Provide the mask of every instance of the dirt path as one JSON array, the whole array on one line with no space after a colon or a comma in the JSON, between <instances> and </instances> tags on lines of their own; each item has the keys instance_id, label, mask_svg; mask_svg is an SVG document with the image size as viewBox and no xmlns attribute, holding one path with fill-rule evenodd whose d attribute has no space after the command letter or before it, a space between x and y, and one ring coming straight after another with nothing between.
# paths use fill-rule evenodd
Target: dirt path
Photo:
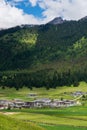
<instances>
[{"instance_id":1,"label":"dirt path","mask_svg":"<svg viewBox=\"0 0 87 130\"><path fill-rule=\"evenodd\" d=\"M0 114L9 115L19 114L19 112L0 112Z\"/></svg>"}]
</instances>

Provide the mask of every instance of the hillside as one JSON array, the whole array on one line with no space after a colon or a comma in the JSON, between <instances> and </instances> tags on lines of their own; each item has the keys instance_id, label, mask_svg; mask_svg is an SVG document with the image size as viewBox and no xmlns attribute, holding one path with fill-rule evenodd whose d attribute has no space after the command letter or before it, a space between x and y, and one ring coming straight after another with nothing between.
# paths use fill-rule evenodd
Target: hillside
<instances>
[{"instance_id":1,"label":"hillside","mask_svg":"<svg viewBox=\"0 0 87 130\"><path fill-rule=\"evenodd\" d=\"M53 86L53 85L55 81L55 86L70 85L72 84L77 85L79 81L86 81L87 69L87 63L86 59L87 51L87 19L85 18L82 19L78 21L65 21L60 24L51 24L52 22L45 25L36 26L22 25L22 26L9 29L0 31L0 68L1 74L0 78L2 82L3 85L14 86L12 85L19 86L21 81L17 81L18 80L20 76L23 82L20 86L24 85L27 86L39 86L37 87L46 86ZM8 70L10 74L11 75L9 80L9 78ZM18 82L15 83L14 79ZM6 74L3 74L3 70L4 72ZM14 81L9 81L11 79ZM26 80L23 78L26 77ZM61 23L61 19L59 19L60 21ZM70 79L67 78L70 77Z\"/></svg>"}]
</instances>

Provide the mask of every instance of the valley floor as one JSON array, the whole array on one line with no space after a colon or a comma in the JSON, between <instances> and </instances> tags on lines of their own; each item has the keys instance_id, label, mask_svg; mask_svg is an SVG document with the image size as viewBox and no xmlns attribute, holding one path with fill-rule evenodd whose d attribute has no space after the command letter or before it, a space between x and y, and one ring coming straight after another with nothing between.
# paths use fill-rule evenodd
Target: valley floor
<instances>
[{"instance_id":1,"label":"valley floor","mask_svg":"<svg viewBox=\"0 0 87 130\"><path fill-rule=\"evenodd\" d=\"M87 130L87 106L81 106L79 107L75 107L59 109L51 109L47 108L43 109L24 109L18 110L20 109L6 110L1 110L1 113L7 117L8 117L9 121L13 119L17 121L21 121L23 122L36 124L36 126L39 126L45 129L46 130L74 130L72 129L77 130ZM23 130L25 130L24 128Z\"/></svg>"},{"instance_id":2,"label":"valley floor","mask_svg":"<svg viewBox=\"0 0 87 130\"><path fill-rule=\"evenodd\" d=\"M19 121L24 123L24 126L26 122L27 126L29 123L37 124L34 126L41 126L36 128L30 129L33 130L54 130L87 130L87 104L86 97L84 101L82 98L78 99L78 100L82 102L82 105L80 106L76 106L65 108L52 108L54 109L48 108L42 108L24 109L14 109L10 110L4 109L5 110L0 110L0 128L3 124L4 126L3 122L6 117L6 121L8 119L9 122L13 120L14 121L16 121L17 126L19 122ZM61 97L67 99L72 99L76 98L71 95L71 92L81 91L82 92L87 92L87 84L83 82L81 82L79 87L65 87L59 88L52 90L52 89L47 92L48 91L43 88L41 89L35 89L34 87L33 91L29 90L25 88L22 88L24 89L18 91L11 89L6 89L4 90L0 89L0 99L6 98L7 99L12 100L12 98L21 98L26 101L31 100L29 101L34 100L32 99L36 97L28 97L29 93L37 93L38 97L38 98L45 97L56 98L60 99ZM10 125L9 124L8 129L5 128L1 129L0 130L12 130L13 130L14 129L10 129L9 129ZM3 119L1 123L2 116L4 116L4 120ZM23 125L22 130L25 130ZM18 130L20 129L16 128L14 130ZM12 124L14 127L13 123ZM13 94L12 92L13 90ZM28 130L27 128L26 130Z\"/></svg>"}]
</instances>

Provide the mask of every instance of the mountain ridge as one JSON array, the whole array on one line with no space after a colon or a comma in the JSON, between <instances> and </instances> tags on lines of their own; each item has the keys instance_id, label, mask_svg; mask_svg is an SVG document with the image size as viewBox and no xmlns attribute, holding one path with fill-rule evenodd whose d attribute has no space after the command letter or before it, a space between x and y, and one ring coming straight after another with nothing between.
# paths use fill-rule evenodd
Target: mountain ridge
<instances>
[{"instance_id":1,"label":"mountain ridge","mask_svg":"<svg viewBox=\"0 0 87 130\"><path fill-rule=\"evenodd\" d=\"M4 30L8 30L9 29L18 27L22 28L26 26L27 27L41 26L48 24L53 24L54 25L61 24L66 22L75 21L79 22L80 21L87 20L87 16L83 17L78 20L68 20L64 19L61 17L56 17L54 18L50 21L44 24L36 25L38 24L25 24L19 25L12 27L4 29L6 28L0 28L0 31Z\"/></svg>"},{"instance_id":2,"label":"mountain ridge","mask_svg":"<svg viewBox=\"0 0 87 130\"><path fill-rule=\"evenodd\" d=\"M66 20L63 20L62 17L57 17L55 18L49 22L48 23L48 24L52 24L55 25L64 23Z\"/></svg>"}]
</instances>

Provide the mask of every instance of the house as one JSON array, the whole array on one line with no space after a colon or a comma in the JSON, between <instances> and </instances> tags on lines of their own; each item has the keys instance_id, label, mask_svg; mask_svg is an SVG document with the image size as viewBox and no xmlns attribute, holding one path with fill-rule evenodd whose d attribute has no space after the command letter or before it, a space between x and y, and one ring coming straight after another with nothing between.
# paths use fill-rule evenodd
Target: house
<instances>
[{"instance_id":1,"label":"house","mask_svg":"<svg viewBox=\"0 0 87 130\"><path fill-rule=\"evenodd\" d=\"M28 101L24 103L23 108L33 108L34 106L34 102L33 101L31 102Z\"/></svg>"},{"instance_id":2,"label":"house","mask_svg":"<svg viewBox=\"0 0 87 130\"><path fill-rule=\"evenodd\" d=\"M50 103L50 107L52 108L56 107L56 108L60 107L64 107L75 106L76 104L76 102L72 100L55 100Z\"/></svg>"},{"instance_id":3,"label":"house","mask_svg":"<svg viewBox=\"0 0 87 130\"><path fill-rule=\"evenodd\" d=\"M7 100L0 100L0 109L7 109L8 107L9 101Z\"/></svg>"},{"instance_id":4,"label":"house","mask_svg":"<svg viewBox=\"0 0 87 130\"><path fill-rule=\"evenodd\" d=\"M63 106L61 105L63 104L61 100L53 100L50 104L50 106L51 108Z\"/></svg>"},{"instance_id":5,"label":"house","mask_svg":"<svg viewBox=\"0 0 87 130\"><path fill-rule=\"evenodd\" d=\"M77 92L72 92L71 95L75 97L81 96L87 94L85 92L79 91L75 91Z\"/></svg>"},{"instance_id":6,"label":"house","mask_svg":"<svg viewBox=\"0 0 87 130\"><path fill-rule=\"evenodd\" d=\"M41 98L43 99L38 99L34 101L34 107L40 107L38 108L45 107L49 107L51 102L52 101L48 98Z\"/></svg>"},{"instance_id":7,"label":"house","mask_svg":"<svg viewBox=\"0 0 87 130\"><path fill-rule=\"evenodd\" d=\"M28 97L33 98L37 97L37 94L35 93L30 93L29 92Z\"/></svg>"},{"instance_id":8,"label":"house","mask_svg":"<svg viewBox=\"0 0 87 130\"><path fill-rule=\"evenodd\" d=\"M11 105L13 106L11 107L18 108L22 108L25 104L25 102L19 99L15 99L13 100Z\"/></svg>"},{"instance_id":9,"label":"house","mask_svg":"<svg viewBox=\"0 0 87 130\"><path fill-rule=\"evenodd\" d=\"M73 100L65 100L64 102L64 106L67 107L73 106L77 105L77 102Z\"/></svg>"}]
</instances>

